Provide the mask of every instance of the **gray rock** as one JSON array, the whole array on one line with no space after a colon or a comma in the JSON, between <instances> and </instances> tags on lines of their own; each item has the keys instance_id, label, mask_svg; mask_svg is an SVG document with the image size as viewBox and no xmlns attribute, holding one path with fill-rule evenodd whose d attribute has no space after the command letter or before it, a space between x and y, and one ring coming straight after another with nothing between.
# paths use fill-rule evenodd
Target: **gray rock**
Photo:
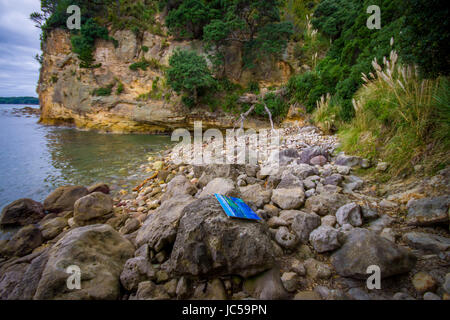
<instances>
[{"instance_id":1,"label":"gray rock","mask_svg":"<svg viewBox=\"0 0 450 320\"><path fill-rule=\"evenodd\" d=\"M315 158L321 156L327 160L329 156L328 151L317 146L313 147L305 148L301 153L299 157L299 162L302 163L307 164L311 164L316 165L310 161Z\"/></svg>"},{"instance_id":2,"label":"gray rock","mask_svg":"<svg viewBox=\"0 0 450 320\"><path fill-rule=\"evenodd\" d=\"M176 196L189 195L194 196L197 192L197 190L195 186L183 175L179 175L175 177L168 183L166 191L162 197L161 199L162 203ZM212 179L208 182L209 183Z\"/></svg>"},{"instance_id":3,"label":"gray rock","mask_svg":"<svg viewBox=\"0 0 450 320\"><path fill-rule=\"evenodd\" d=\"M115 300L119 298L120 290L120 282L119 277L125 263L128 259L132 257L135 249L131 243L123 237L109 225L93 225L74 229L65 234L49 251L49 258L41 277L34 298L38 300L56 299L69 300L84 300L88 299L105 300ZM66 283L68 276L66 272L67 267L76 265L80 268L82 277L80 290L68 290Z\"/></svg>"},{"instance_id":4,"label":"gray rock","mask_svg":"<svg viewBox=\"0 0 450 320\"><path fill-rule=\"evenodd\" d=\"M416 300L408 294L403 292L396 292L398 293L394 294L393 299L394 300Z\"/></svg>"},{"instance_id":5,"label":"gray rock","mask_svg":"<svg viewBox=\"0 0 450 320\"><path fill-rule=\"evenodd\" d=\"M200 284L196 289L194 293L194 299L203 300L226 300L227 298L225 288L221 280L219 279L215 279L206 283Z\"/></svg>"},{"instance_id":6,"label":"gray rock","mask_svg":"<svg viewBox=\"0 0 450 320\"><path fill-rule=\"evenodd\" d=\"M280 183L278 184L277 189L286 189L303 188L303 182L297 177L290 173L286 171L282 176Z\"/></svg>"},{"instance_id":7,"label":"gray rock","mask_svg":"<svg viewBox=\"0 0 450 320\"><path fill-rule=\"evenodd\" d=\"M351 168L347 166L338 166L340 165L336 166L336 169L338 173L342 175L346 175L350 174Z\"/></svg>"},{"instance_id":8,"label":"gray rock","mask_svg":"<svg viewBox=\"0 0 450 320\"><path fill-rule=\"evenodd\" d=\"M270 218L267 224L269 228L277 228L283 226L285 226L286 227L290 225L283 219L275 216L275 217Z\"/></svg>"},{"instance_id":9,"label":"gray rock","mask_svg":"<svg viewBox=\"0 0 450 320\"><path fill-rule=\"evenodd\" d=\"M191 196L187 194L180 194L164 202L154 213L149 215L147 219L139 230L136 237L136 241L138 248L144 244L147 244L157 252L161 251L166 247L171 246L175 241L180 220L183 215L183 209L196 200Z\"/></svg>"},{"instance_id":10,"label":"gray rock","mask_svg":"<svg viewBox=\"0 0 450 320\"><path fill-rule=\"evenodd\" d=\"M424 300L442 300L439 296L434 293L430 292L426 292L423 297Z\"/></svg>"},{"instance_id":11,"label":"gray rock","mask_svg":"<svg viewBox=\"0 0 450 320\"><path fill-rule=\"evenodd\" d=\"M297 188L285 189L277 189L273 190L272 196L271 200L277 205L281 208L285 210L296 209L300 208L305 202L305 194L302 186Z\"/></svg>"},{"instance_id":12,"label":"gray rock","mask_svg":"<svg viewBox=\"0 0 450 320\"><path fill-rule=\"evenodd\" d=\"M290 270L296 273L301 276L305 276L306 274L306 269L303 263L296 259L292 262L291 267L291 269Z\"/></svg>"},{"instance_id":13,"label":"gray rock","mask_svg":"<svg viewBox=\"0 0 450 320\"><path fill-rule=\"evenodd\" d=\"M287 149L279 152L279 160L280 166L285 166L290 163L294 160L300 157L300 156L297 150L295 149Z\"/></svg>"},{"instance_id":14,"label":"gray rock","mask_svg":"<svg viewBox=\"0 0 450 320\"><path fill-rule=\"evenodd\" d=\"M445 283L444 281L443 287L444 291L448 294L450 294L450 273L447 273L445 277Z\"/></svg>"},{"instance_id":15,"label":"gray rock","mask_svg":"<svg viewBox=\"0 0 450 320\"><path fill-rule=\"evenodd\" d=\"M332 174L332 175L325 178L324 185L332 185L337 186L341 185L341 184L344 179L342 175L338 174Z\"/></svg>"},{"instance_id":16,"label":"gray rock","mask_svg":"<svg viewBox=\"0 0 450 320\"><path fill-rule=\"evenodd\" d=\"M256 177L257 173L259 169L259 166L255 165L246 165L245 168L245 172L247 176L252 177Z\"/></svg>"},{"instance_id":17,"label":"gray rock","mask_svg":"<svg viewBox=\"0 0 450 320\"><path fill-rule=\"evenodd\" d=\"M340 166L355 167L359 166L361 162L361 158L353 156L349 156L342 154L343 155L339 155L336 159L335 164Z\"/></svg>"},{"instance_id":18,"label":"gray rock","mask_svg":"<svg viewBox=\"0 0 450 320\"><path fill-rule=\"evenodd\" d=\"M348 292L348 294L352 299L357 300L365 300L363 301L371 300L369 294L360 288L351 288Z\"/></svg>"},{"instance_id":19,"label":"gray rock","mask_svg":"<svg viewBox=\"0 0 450 320\"><path fill-rule=\"evenodd\" d=\"M332 268L326 264L318 261L312 258L310 258L306 260L304 264L306 269L307 276L311 278L316 280L319 279L327 279L331 277L332 273Z\"/></svg>"},{"instance_id":20,"label":"gray rock","mask_svg":"<svg viewBox=\"0 0 450 320\"><path fill-rule=\"evenodd\" d=\"M323 166L328 162L327 158L321 155L315 157L310 160L310 164L313 165Z\"/></svg>"},{"instance_id":21,"label":"gray rock","mask_svg":"<svg viewBox=\"0 0 450 320\"><path fill-rule=\"evenodd\" d=\"M291 173L299 178L299 179L304 180L309 177L312 176L318 175L319 173L318 169L313 166L307 165L309 164L303 164L303 163L295 166L289 169Z\"/></svg>"},{"instance_id":22,"label":"gray rock","mask_svg":"<svg viewBox=\"0 0 450 320\"><path fill-rule=\"evenodd\" d=\"M201 198L203 197L207 197L216 194L216 193L221 195L234 197L238 197L238 193L232 180L228 178L215 178L215 179L208 183L208 184L201 193L199 197Z\"/></svg>"},{"instance_id":23,"label":"gray rock","mask_svg":"<svg viewBox=\"0 0 450 320\"><path fill-rule=\"evenodd\" d=\"M79 199L75 202L74 207L74 220L78 226L84 226L89 224L93 224L106 221L110 217L113 210L113 202L110 196L100 192L95 192Z\"/></svg>"},{"instance_id":24,"label":"gray rock","mask_svg":"<svg viewBox=\"0 0 450 320\"><path fill-rule=\"evenodd\" d=\"M275 206L271 204L267 204L265 205L264 206L264 210L268 216L272 217L277 216L279 215L280 211L280 209Z\"/></svg>"},{"instance_id":25,"label":"gray rock","mask_svg":"<svg viewBox=\"0 0 450 320\"><path fill-rule=\"evenodd\" d=\"M156 285L156 284L150 281L144 281L139 284L138 289L136 295L136 299L139 300L169 300L170 298L169 294L165 290L164 286L160 285Z\"/></svg>"},{"instance_id":26,"label":"gray rock","mask_svg":"<svg viewBox=\"0 0 450 320\"><path fill-rule=\"evenodd\" d=\"M377 165L376 170L379 172L383 172L387 171L387 170L389 166L389 164L385 162L379 162Z\"/></svg>"},{"instance_id":27,"label":"gray rock","mask_svg":"<svg viewBox=\"0 0 450 320\"><path fill-rule=\"evenodd\" d=\"M306 211L313 212L321 216L324 216L330 214L335 214L337 210L348 202L348 199L344 196L340 194L334 193L322 193L311 197L306 200L305 205Z\"/></svg>"},{"instance_id":28,"label":"gray rock","mask_svg":"<svg viewBox=\"0 0 450 320\"><path fill-rule=\"evenodd\" d=\"M322 225L325 226L334 227L336 225L337 221L336 217L332 215L328 215L324 217L322 217L321 222Z\"/></svg>"},{"instance_id":29,"label":"gray rock","mask_svg":"<svg viewBox=\"0 0 450 320\"><path fill-rule=\"evenodd\" d=\"M269 203L272 196L272 191L269 189L264 189L260 184L251 185L246 187L240 187L241 198L251 207L255 209L259 209L265 207L263 206Z\"/></svg>"},{"instance_id":30,"label":"gray rock","mask_svg":"<svg viewBox=\"0 0 450 320\"><path fill-rule=\"evenodd\" d=\"M141 225L141 223L138 219L134 218L130 218L132 219L128 219L124 226L121 228L120 228L119 232L122 234L127 235L132 233L139 229Z\"/></svg>"},{"instance_id":31,"label":"gray rock","mask_svg":"<svg viewBox=\"0 0 450 320\"><path fill-rule=\"evenodd\" d=\"M221 165L217 164L212 164L201 168L202 169L196 169L195 176L199 179L198 184L200 188L204 187L210 182L214 179L219 177L224 178L229 178L234 181L240 174L240 172L244 171L245 167L242 165L237 165L225 164ZM192 195L196 193L187 193ZM201 174L201 176L198 175Z\"/></svg>"},{"instance_id":32,"label":"gray rock","mask_svg":"<svg viewBox=\"0 0 450 320\"><path fill-rule=\"evenodd\" d=\"M385 214L378 219L373 221L374 222L369 223L368 229L374 232L379 233L384 229L387 227L389 227L394 221L394 219L388 215L386 214Z\"/></svg>"},{"instance_id":33,"label":"gray rock","mask_svg":"<svg viewBox=\"0 0 450 320\"><path fill-rule=\"evenodd\" d=\"M339 231L331 227L327 226L322 226L311 232L309 239L315 250L320 253L331 251L338 249L341 245L339 241Z\"/></svg>"},{"instance_id":34,"label":"gray rock","mask_svg":"<svg viewBox=\"0 0 450 320\"><path fill-rule=\"evenodd\" d=\"M372 220L378 218L379 216L377 209L372 208L367 206L363 206L362 208L361 206L361 212L364 219L365 220Z\"/></svg>"},{"instance_id":35,"label":"gray rock","mask_svg":"<svg viewBox=\"0 0 450 320\"><path fill-rule=\"evenodd\" d=\"M175 242L170 260L171 270L180 275L198 275L217 276L233 274L248 277L271 268L274 262L273 248L269 232L264 224L227 218L220 205L214 197L200 199L190 204L183 211Z\"/></svg>"},{"instance_id":36,"label":"gray rock","mask_svg":"<svg viewBox=\"0 0 450 320\"><path fill-rule=\"evenodd\" d=\"M288 292L292 292L296 291L299 281L298 282L297 274L294 272L286 272L282 274L281 280L282 282L284 287Z\"/></svg>"},{"instance_id":37,"label":"gray rock","mask_svg":"<svg viewBox=\"0 0 450 320\"><path fill-rule=\"evenodd\" d=\"M367 268L372 265L376 265L380 267L381 271L381 277L386 278L395 275L409 272L415 265L417 258L407 250L394 244L390 241L383 238L368 230L359 228L355 228L348 235L344 245L331 256L332 264L340 276L362 279L367 279Z\"/></svg>"},{"instance_id":38,"label":"gray rock","mask_svg":"<svg viewBox=\"0 0 450 320\"><path fill-rule=\"evenodd\" d=\"M299 241L303 243L307 243L309 239L310 233L315 229L320 226L321 220L319 216L313 213L307 213L300 211L298 211L293 220L292 225L292 229L298 237Z\"/></svg>"},{"instance_id":39,"label":"gray rock","mask_svg":"<svg viewBox=\"0 0 450 320\"><path fill-rule=\"evenodd\" d=\"M287 298L288 293L285 289L281 280L279 268L273 268L273 269L251 278L245 280L243 286L244 291L251 296L256 299L261 300L282 300Z\"/></svg>"},{"instance_id":40,"label":"gray rock","mask_svg":"<svg viewBox=\"0 0 450 320\"><path fill-rule=\"evenodd\" d=\"M347 223L351 224L351 225L356 227L361 226L363 222L361 216L361 210L359 205L355 203L349 203L339 208L336 213L337 222L342 226Z\"/></svg>"},{"instance_id":41,"label":"gray rock","mask_svg":"<svg viewBox=\"0 0 450 320\"><path fill-rule=\"evenodd\" d=\"M120 280L124 288L129 291L133 291L138 289L139 283L143 282L147 280L155 280L156 272L152 265L146 258L142 257L136 257L130 259L126 262L123 270L120 276Z\"/></svg>"},{"instance_id":42,"label":"gray rock","mask_svg":"<svg viewBox=\"0 0 450 320\"><path fill-rule=\"evenodd\" d=\"M411 232L403 235L403 240L410 246L414 248L429 251L438 254L442 252L446 251L450 249L450 239L445 237L439 236L438 235L419 232Z\"/></svg>"},{"instance_id":43,"label":"gray rock","mask_svg":"<svg viewBox=\"0 0 450 320\"><path fill-rule=\"evenodd\" d=\"M441 197L420 199L418 200L410 200L407 205L408 211L406 222L411 225L423 226L432 225L438 223L449 223L449 216L448 212L450 203L450 196L443 196Z\"/></svg>"},{"instance_id":44,"label":"gray rock","mask_svg":"<svg viewBox=\"0 0 450 320\"><path fill-rule=\"evenodd\" d=\"M42 204L33 200L29 199L20 199L11 203L4 208L1 213L0 218L0 227L7 227L24 226L36 223L40 221L44 216L44 209Z\"/></svg>"},{"instance_id":45,"label":"gray rock","mask_svg":"<svg viewBox=\"0 0 450 320\"><path fill-rule=\"evenodd\" d=\"M63 231L68 225L67 219L66 219L62 217L56 217L56 218L45 221L41 223L41 232L44 239L45 240L49 240L53 239L63 232Z\"/></svg>"},{"instance_id":46,"label":"gray rock","mask_svg":"<svg viewBox=\"0 0 450 320\"><path fill-rule=\"evenodd\" d=\"M360 178L356 176L350 175L352 176L348 176L345 178L345 182L343 186L345 192L349 192L350 193L363 187L364 183L364 181Z\"/></svg>"},{"instance_id":47,"label":"gray rock","mask_svg":"<svg viewBox=\"0 0 450 320\"><path fill-rule=\"evenodd\" d=\"M298 239L295 234L291 233L288 228L284 227L280 227L277 231L275 237L276 242L281 246L284 248L289 249L293 249L298 243Z\"/></svg>"},{"instance_id":48,"label":"gray rock","mask_svg":"<svg viewBox=\"0 0 450 320\"><path fill-rule=\"evenodd\" d=\"M45 199L44 204L44 209L50 212L59 213L65 211L73 211L75 202L79 199L89 194L89 190L84 187L80 186L64 186L58 188L54 191Z\"/></svg>"},{"instance_id":49,"label":"gray rock","mask_svg":"<svg viewBox=\"0 0 450 320\"><path fill-rule=\"evenodd\" d=\"M314 189L310 189L305 192L305 197L308 198L312 197L312 196L316 195L316 190Z\"/></svg>"}]
</instances>

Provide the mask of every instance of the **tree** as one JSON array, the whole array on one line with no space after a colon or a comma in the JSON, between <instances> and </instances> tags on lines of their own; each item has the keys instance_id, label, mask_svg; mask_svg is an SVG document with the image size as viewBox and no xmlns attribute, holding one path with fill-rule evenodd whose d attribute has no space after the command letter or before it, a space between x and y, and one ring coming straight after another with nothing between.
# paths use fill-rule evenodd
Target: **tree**
<instances>
[{"instance_id":1,"label":"tree","mask_svg":"<svg viewBox=\"0 0 450 320\"><path fill-rule=\"evenodd\" d=\"M200 56L194 51L180 50L176 50L169 60L169 68L167 71L168 84L178 93L184 92L193 96L194 102L197 105L198 97L198 93L199 89L206 88L212 85L213 79L204 57Z\"/></svg>"}]
</instances>

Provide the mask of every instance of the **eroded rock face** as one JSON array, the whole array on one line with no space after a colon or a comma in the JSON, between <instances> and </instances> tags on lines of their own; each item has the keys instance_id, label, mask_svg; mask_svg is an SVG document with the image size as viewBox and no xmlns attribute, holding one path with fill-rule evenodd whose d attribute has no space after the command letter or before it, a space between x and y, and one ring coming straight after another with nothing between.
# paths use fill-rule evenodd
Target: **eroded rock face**
<instances>
[{"instance_id":1,"label":"eroded rock face","mask_svg":"<svg viewBox=\"0 0 450 320\"><path fill-rule=\"evenodd\" d=\"M381 271L381 277L384 278L403 273L409 272L415 265L417 258L407 250L376 234L368 230L359 228L354 228L348 235L344 245L332 255L332 263L338 274L345 277L349 277L361 279L367 279L367 268L372 265L376 265L380 267Z\"/></svg>"},{"instance_id":2,"label":"eroded rock face","mask_svg":"<svg viewBox=\"0 0 450 320\"><path fill-rule=\"evenodd\" d=\"M114 300L119 297L120 289L119 277L127 260L133 256L135 249L132 244L111 227L107 225L92 225L71 230L50 249L48 262L47 262L35 294L34 299L41 300L53 299L76 300ZM69 275L66 271L69 266L78 266L81 271L81 290L68 290L66 281Z\"/></svg>"},{"instance_id":3,"label":"eroded rock face","mask_svg":"<svg viewBox=\"0 0 450 320\"><path fill-rule=\"evenodd\" d=\"M247 221L230 219L226 216L217 200L213 196L195 201L183 210L183 217L180 222L176 239L170 259L171 270L180 275L208 276L233 275L239 275L245 277L251 276L271 268L274 262L273 247L269 232L263 224Z\"/></svg>"},{"instance_id":4,"label":"eroded rock face","mask_svg":"<svg viewBox=\"0 0 450 320\"><path fill-rule=\"evenodd\" d=\"M42 204L33 200L29 199L19 199L6 206L2 211L0 217L0 227L25 226L31 224L36 223L41 220L44 216L44 209Z\"/></svg>"},{"instance_id":5,"label":"eroded rock face","mask_svg":"<svg viewBox=\"0 0 450 320\"><path fill-rule=\"evenodd\" d=\"M172 245L175 241L177 233L179 222L184 213L183 212L184 208L194 201L193 197L187 194L176 196L166 201L153 213L149 215L147 219L139 230L136 237L136 242L138 247L147 244L157 252L161 251L164 247Z\"/></svg>"},{"instance_id":6,"label":"eroded rock face","mask_svg":"<svg viewBox=\"0 0 450 320\"><path fill-rule=\"evenodd\" d=\"M58 213L65 211L73 211L75 202L79 199L89 194L89 191L85 187L79 186L64 186L58 188L54 191L45 199L44 204L44 209L49 212Z\"/></svg>"}]
</instances>

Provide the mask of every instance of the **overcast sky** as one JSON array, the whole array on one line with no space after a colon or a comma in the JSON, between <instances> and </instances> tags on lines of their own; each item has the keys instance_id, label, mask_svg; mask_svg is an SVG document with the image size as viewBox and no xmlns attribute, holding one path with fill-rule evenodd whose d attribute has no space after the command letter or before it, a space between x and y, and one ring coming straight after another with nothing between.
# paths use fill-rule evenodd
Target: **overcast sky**
<instances>
[{"instance_id":1,"label":"overcast sky","mask_svg":"<svg viewBox=\"0 0 450 320\"><path fill-rule=\"evenodd\" d=\"M33 57L40 52L40 31L29 18L30 13L40 10L40 0L0 0L0 97L17 96L37 96L36 91L36 87L39 75L39 64Z\"/></svg>"}]
</instances>

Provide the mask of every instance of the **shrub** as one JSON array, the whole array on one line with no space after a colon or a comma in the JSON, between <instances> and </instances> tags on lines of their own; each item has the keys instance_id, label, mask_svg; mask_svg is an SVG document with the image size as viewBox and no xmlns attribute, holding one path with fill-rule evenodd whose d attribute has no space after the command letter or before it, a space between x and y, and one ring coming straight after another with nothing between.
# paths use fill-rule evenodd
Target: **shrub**
<instances>
[{"instance_id":1,"label":"shrub","mask_svg":"<svg viewBox=\"0 0 450 320\"><path fill-rule=\"evenodd\" d=\"M112 84L105 87L103 87L95 89L92 93L92 95L97 96L110 96L112 92L112 88L114 87L114 84Z\"/></svg>"}]
</instances>

